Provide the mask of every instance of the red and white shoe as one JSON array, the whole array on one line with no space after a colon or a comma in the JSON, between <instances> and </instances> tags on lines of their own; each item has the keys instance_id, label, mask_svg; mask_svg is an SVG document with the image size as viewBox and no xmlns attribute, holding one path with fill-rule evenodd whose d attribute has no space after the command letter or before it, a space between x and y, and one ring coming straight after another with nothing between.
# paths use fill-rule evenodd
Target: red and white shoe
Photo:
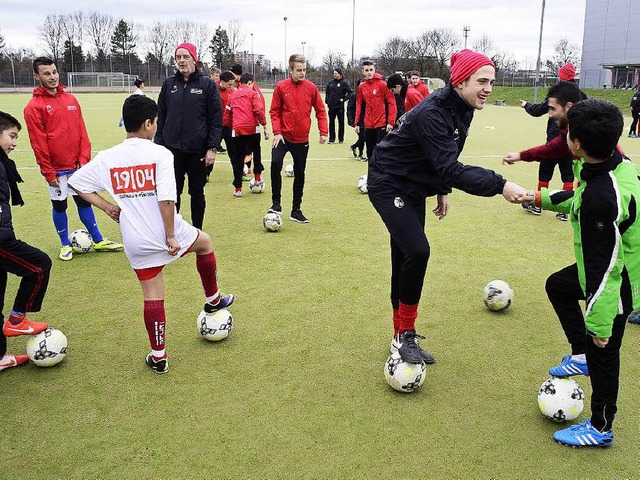
<instances>
[{"instance_id":1,"label":"red and white shoe","mask_svg":"<svg viewBox=\"0 0 640 480\"><path fill-rule=\"evenodd\" d=\"M26 317L22 322L17 325L13 325L9 320L4 320L3 331L4 335L8 337L12 337L22 335L34 335L39 333L43 331L48 328L48 324L44 322L35 322L28 320Z\"/></svg>"},{"instance_id":2,"label":"red and white shoe","mask_svg":"<svg viewBox=\"0 0 640 480\"><path fill-rule=\"evenodd\" d=\"M17 355L5 354L0 360L0 371L13 367L23 365L29 362L29 357L26 355Z\"/></svg>"}]
</instances>

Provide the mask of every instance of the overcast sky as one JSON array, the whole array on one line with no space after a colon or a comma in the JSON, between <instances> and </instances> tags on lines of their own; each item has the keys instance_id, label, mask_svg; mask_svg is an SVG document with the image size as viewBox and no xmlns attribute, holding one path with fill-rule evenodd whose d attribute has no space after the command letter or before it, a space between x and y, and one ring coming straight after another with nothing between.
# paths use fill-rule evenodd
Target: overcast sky
<instances>
[{"instance_id":1,"label":"overcast sky","mask_svg":"<svg viewBox=\"0 0 640 480\"><path fill-rule=\"evenodd\" d=\"M69 13L79 9L100 11L125 20L148 25L155 21L167 22L175 18L207 23L213 32L218 25L226 26L230 19L239 19L246 36L243 49L251 51L251 33L253 33L253 52L263 54L276 63L281 63L285 55L285 15L286 21L287 53L302 52L302 42L306 42L305 53L317 64L328 49L344 53L347 60L351 57L353 0L206 0L199 3L192 0L184 2L153 0L118 1L112 0L89 0L82 2L63 0L48 2L29 0L2 0L3 8L0 17L0 29L8 46L14 48L31 47L39 53L45 48L38 36L38 27L48 13ZM372 55L379 44L396 35L406 38L412 38L427 30L438 27L450 27L462 37L463 26L470 26L468 47L484 33L488 34L501 49L513 53L523 67L534 68L537 52L542 0L455 0L447 1L405 0L355 0L355 56ZM554 43L564 36L577 45L582 46L585 6L585 0L548 0L545 9L543 43L543 59L552 55Z\"/></svg>"}]
</instances>

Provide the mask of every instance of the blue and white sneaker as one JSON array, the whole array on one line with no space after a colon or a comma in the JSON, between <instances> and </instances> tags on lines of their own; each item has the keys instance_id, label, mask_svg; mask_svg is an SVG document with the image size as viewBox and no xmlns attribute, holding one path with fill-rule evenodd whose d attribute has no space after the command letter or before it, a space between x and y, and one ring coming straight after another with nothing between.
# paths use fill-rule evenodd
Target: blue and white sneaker
<instances>
[{"instance_id":1,"label":"blue and white sneaker","mask_svg":"<svg viewBox=\"0 0 640 480\"><path fill-rule=\"evenodd\" d=\"M553 436L554 440L561 444L576 447L585 447L589 446L606 448L611 446L613 442L613 431L601 432L593 427L589 418L585 422L571 426L562 430L556 431Z\"/></svg>"},{"instance_id":2,"label":"blue and white sneaker","mask_svg":"<svg viewBox=\"0 0 640 480\"><path fill-rule=\"evenodd\" d=\"M551 376L560 377L568 377L576 375L582 375L589 376L589 372L588 367L586 362L580 362L573 359L571 354L568 354L563 357L560 365L550 368L549 372Z\"/></svg>"},{"instance_id":3,"label":"blue and white sneaker","mask_svg":"<svg viewBox=\"0 0 640 480\"><path fill-rule=\"evenodd\" d=\"M640 324L640 310L635 310L630 314L628 318L628 322L632 324Z\"/></svg>"},{"instance_id":4,"label":"blue and white sneaker","mask_svg":"<svg viewBox=\"0 0 640 480\"><path fill-rule=\"evenodd\" d=\"M216 304L205 303L203 308L205 312L210 314L232 305L235 299L234 295L230 293L231 294L221 295L218 301Z\"/></svg>"}]
</instances>

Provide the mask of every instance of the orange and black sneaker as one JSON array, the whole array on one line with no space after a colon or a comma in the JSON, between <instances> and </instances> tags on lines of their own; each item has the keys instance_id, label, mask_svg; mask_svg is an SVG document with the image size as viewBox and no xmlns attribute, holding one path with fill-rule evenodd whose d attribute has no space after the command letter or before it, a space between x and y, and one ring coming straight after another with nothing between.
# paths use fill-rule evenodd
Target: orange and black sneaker
<instances>
[{"instance_id":1,"label":"orange and black sneaker","mask_svg":"<svg viewBox=\"0 0 640 480\"><path fill-rule=\"evenodd\" d=\"M26 355L19 355L5 354L0 360L0 371L13 367L23 365L29 362L29 357Z\"/></svg>"},{"instance_id":2,"label":"orange and black sneaker","mask_svg":"<svg viewBox=\"0 0 640 480\"><path fill-rule=\"evenodd\" d=\"M48 328L48 324L44 322L37 322L31 321L25 318L18 325L14 325L8 320L4 320L3 330L4 336L11 337L23 335L34 335L40 333Z\"/></svg>"}]
</instances>

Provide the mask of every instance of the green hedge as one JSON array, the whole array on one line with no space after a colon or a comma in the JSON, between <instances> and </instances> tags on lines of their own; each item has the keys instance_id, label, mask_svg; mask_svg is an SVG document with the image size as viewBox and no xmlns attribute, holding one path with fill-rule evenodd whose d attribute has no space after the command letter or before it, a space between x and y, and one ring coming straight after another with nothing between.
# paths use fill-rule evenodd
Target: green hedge
<instances>
[{"instance_id":1,"label":"green hedge","mask_svg":"<svg viewBox=\"0 0 640 480\"><path fill-rule=\"evenodd\" d=\"M609 101L617 106L627 115L629 111L629 105L631 98L636 90L595 89L583 89L586 94L591 98L597 98ZM492 100L505 100L508 106L519 106L521 100L533 101L534 93L533 87L509 87L495 86L491 98ZM538 101L542 100L546 97L547 88L538 88Z\"/></svg>"}]
</instances>

